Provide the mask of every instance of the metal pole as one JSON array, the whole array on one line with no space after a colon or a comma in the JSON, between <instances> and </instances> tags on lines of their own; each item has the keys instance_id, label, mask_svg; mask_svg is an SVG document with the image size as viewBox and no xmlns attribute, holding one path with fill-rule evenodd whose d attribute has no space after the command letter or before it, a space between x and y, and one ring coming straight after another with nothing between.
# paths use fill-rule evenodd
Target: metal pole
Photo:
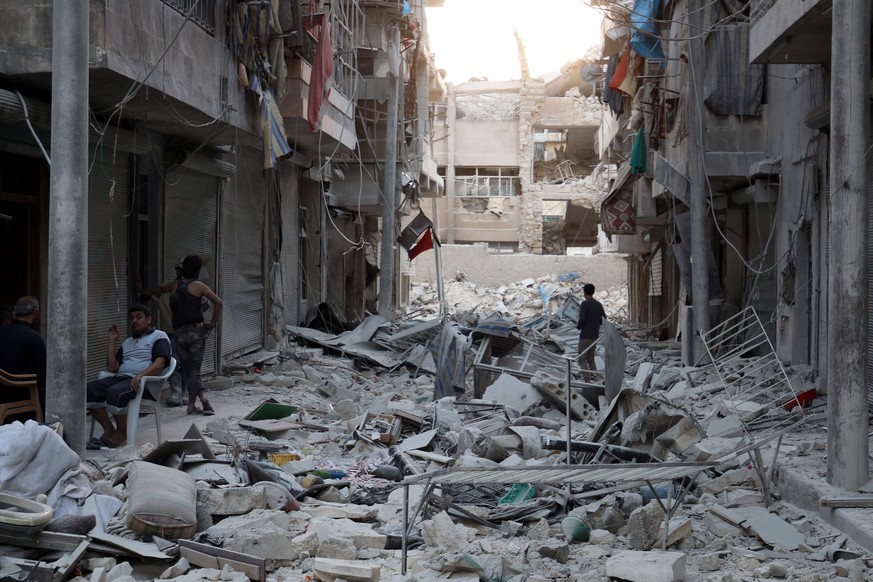
<instances>
[{"instance_id":1,"label":"metal pole","mask_svg":"<svg viewBox=\"0 0 873 582\"><path fill-rule=\"evenodd\" d=\"M567 424L566 453L567 463L568 465L572 464L571 441L572 433L571 410L571 373L571 361L568 357L566 360L566 366L567 372L566 376L567 388L565 408L566 420Z\"/></svg>"},{"instance_id":2,"label":"metal pole","mask_svg":"<svg viewBox=\"0 0 873 582\"><path fill-rule=\"evenodd\" d=\"M393 306L394 272L395 216L397 199L396 186L398 127L400 76L400 34L399 27L394 26L388 43L389 73L388 77L392 84L387 103L386 139L385 158L383 166L383 207L380 258L380 280L377 310L379 315L390 321L392 317Z\"/></svg>"},{"instance_id":3,"label":"metal pole","mask_svg":"<svg viewBox=\"0 0 873 582\"><path fill-rule=\"evenodd\" d=\"M709 330L709 278L708 259L711 252L708 224L708 198L705 163L704 114L703 93L705 53L703 38L703 0L693 3L697 7L689 13L689 20L691 37L689 55L692 94L689 102L690 164L690 179L692 289L693 321L694 329L693 346L694 362L700 362L707 354L700 335Z\"/></svg>"},{"instance_id":4,"label":"metal pole","mask_svg":"<svg viewBox=\"0 0 873 582\"><path fill-rule=\"evenodd\" d=\"M866 383L868 330L867 325L868 304L867 199L866 153L869 127L870 30L871 8L869 0L834 0L832 13L834 33L831 42L830 183L831 216L829 221L830 263L828 271L828 369L827 374L828 408L827 479L830 484L848 490L856 490L869 480L868 404Z\"/></svg>"},{"instance_id":5,"label":"metal pole","mask_svg":"<svg viewBox=\"0 0 873 582\"><path fill-rule=\"evenodd\" d=\"M446 212L447 224L446 240L448 244L455 244L455 198L456 194L455 167L455 139L456 117L456 97L453 84L448 82L447 91L446 120L447 146L447 157L445 187L447 214Z\"/></svg>"},{"instance_id":6,"label":"metal pole","mask_svg":"<svg viewBox=\"0 0 873 582\"><path fill-rule=\"evenodd\" d=\"M51 146L52 159L49 220L48 286L47 335L48 341L46 422L62 421L67 444L84 459L86 438L85 427L87 337L88 146L88 98L89 2L53 1L53 19Z\"/></svg>"}]
</instances>

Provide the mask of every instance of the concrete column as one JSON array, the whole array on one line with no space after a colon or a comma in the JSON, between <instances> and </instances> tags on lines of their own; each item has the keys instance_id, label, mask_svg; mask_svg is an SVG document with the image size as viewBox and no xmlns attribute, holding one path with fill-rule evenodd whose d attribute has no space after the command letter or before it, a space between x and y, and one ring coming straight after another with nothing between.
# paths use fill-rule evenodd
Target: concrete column
<instances>
[{"instance_id":1,"label":"concrete column","mask_svg":"<svg viewBox=\"0 0 873 582\"><path fill-rule=\"evenodd\" d=\"M378 314L388 320L392 319L395 264L395 218L397 202L397 153L399 122L400 88L400 56L399 52L400 38L399 28L394 25L388 46L389 66L389 77L392 85L387 104L386 139L386 150L383 168L383 206L380 257L380 282L377 306Z\"/></svg>"},{"instance_id":2,"label":"concrete column","mask_svg":"<svg viewBox=\"0 0 873 582\"><path fill-rule=\"evenodd\" d=\"M453 85L449 82L447 90L447 107L446 116L447 150L446 182L445 186L447 209L447 223L446 242L449 244L455 244L455 197L456 193L455 186L455 140L456 118L456 97Z\"/></svg>"},{"instance_id":3,"label":"concrete column","mask_svg":"<svg viewBox=\"0 0 873 582\"><path fill-rule=\"evenodd\" d=\"M847 490L856 490L869 480L868 410L866 376L867 367L868 315L867 287L868 283L866 156L869 131L869 102L871 6L869 0L834 0L831 75L830 188L831 212L829 233L830 247L828 314L828 463L827 474L829 483Z\"/></svg>"},{"instance_id":4,"label":"concrete column","mask_svg":"<svg viewBox=\"0 0 873 582\"><path fill-rule=\"evenodd\" d=\"M700 334L710 330L709 308L709 283L708 258L711 252L711 245L708 221L709 201L704 155L705 150L704 129L705 106L703 100L705 49L702 35L704 1L699 0L689 15L691 37L689 49L691 97L688 104L689 109L688 113L690 140L690 186L692 289L693 321L693 346L694 362L701 362L705 357L706 351Z\"/></svg>"},{"instance_id":5,"label":"concrete column","mask_svg":"<svg viewBox=\"0 0 873 582\"><path fill-rule=\"evenodd\" d=\"M47 325L47 383L46 422L62 421L68 445L84 459L86 438L85 425L87 337L88 147L88 94L89 3L54 0L53 5L51 152L52 158L49 221L49 271Z\"/></svg>"}]
</instances>

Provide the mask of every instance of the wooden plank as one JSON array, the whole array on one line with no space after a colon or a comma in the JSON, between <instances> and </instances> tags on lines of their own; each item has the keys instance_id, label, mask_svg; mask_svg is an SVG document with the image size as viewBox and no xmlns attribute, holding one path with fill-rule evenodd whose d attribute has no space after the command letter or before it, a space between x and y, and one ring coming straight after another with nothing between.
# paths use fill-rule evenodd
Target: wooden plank
<instances>
[{"instance_id":1,"label":"wooden plank","mask_svg":"<svg viewBox=\"0 0 873 582\"><path fill-rule=\"evenodd\" d=\"M67 578L72 571L78 564L84 554L89 548L89 541L83 540L76 549L60 559L51 564L56 570L55 574L53 578L53 582L61 582Z\"/></svg>"},{"instance_id":2,"label":"wooden plank","mask_svg":"<svg viewBox=\"0 0 873 582\"><path fill-rule=\"evenodd\" d=\"M228 565L236 571L244 573L251 579L261 582L266 581L266 559L220 548L187 540L179 539L180 554L192 564L203 567L222 569L224 565Z\"/></svg>"}]
</instances>

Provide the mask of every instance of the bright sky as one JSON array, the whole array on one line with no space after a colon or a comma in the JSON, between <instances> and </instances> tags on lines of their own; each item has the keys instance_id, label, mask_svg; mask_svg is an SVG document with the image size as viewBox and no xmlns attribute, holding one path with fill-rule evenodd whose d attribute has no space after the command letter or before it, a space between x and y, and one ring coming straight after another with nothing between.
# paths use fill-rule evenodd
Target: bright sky
<instances>
[{"instance_id":1,"label":"bright sky","mask_svg":"<svg viewBox=\"0 0 873 582\"><path fill-rule=\"evenodd\" d=\"M437 67L447 70L447 79L457 84L467 81L471 77L486 77L492 81L521 79L517 45L513 32L517 29L525 46L530 72L535 77L559 71L561 66L583 56L588 49L599 44L601 14L581 0L445 0L443 7L427 8L427 17L431 48L435 52Z\"/></svg>"}]
</instances>

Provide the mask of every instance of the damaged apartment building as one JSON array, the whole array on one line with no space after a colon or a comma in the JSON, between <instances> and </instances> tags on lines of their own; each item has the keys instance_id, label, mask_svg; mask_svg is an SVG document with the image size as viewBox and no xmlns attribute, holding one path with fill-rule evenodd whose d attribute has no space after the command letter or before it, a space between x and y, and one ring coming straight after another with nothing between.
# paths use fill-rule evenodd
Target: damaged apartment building
<instances>
[{"instance_id":1,"label":"damaged apartment building","mask_svg":"<svg viewBox=\"0 0 873 582\"><path fill-rule=\"evenodd\" d=\"M819 392L828 394L828 482L853 490L869 480L868 440L871 374L868 355L871 324L868 273L873 253L869 244L870 144L869 130L871 13L868 1L719 0L701 7L691 2L601 2L597 4L611 15L604 26L603 101L607 113L598 144L602 159L618 166L617 177L600 201L601 228L615 250L628 253L629 311L633 319L652 327L660 338L681 337L683 364L722 363L709 346L719 333L733 333L747 321L758 320L767 336L755 346L738 337L737 352L757 355L772 350L784 365L809 367Z\"/></svg>"},{"instance_id":2,"label":"damaged apartment building","mask_svg":"<svg viewBox=\"0 0 873 582\"><path fill-rule=\"evenodd\" d=\"M441 240L455 244L485 244L490 252L564 255L568 247L592 247L596 242L596 217L597 185L603 178L594 147L594 138L601 122L602 112L592 84L580 78L580 70L591 63L583 58L565 66L561 73L547 78L532 78L528 72L521 39L517 36L522 74L520 80L492 81L474 79L460 84L447 83L446 102L433 104L433 155L445 180L445 196L436 200L436 221Z\"/></svg>"},{"instance_id":3,"label":"damaged apartment building","mask_svg":"<svg viewBox=\"0 0 873 582\"><path fill-rule=\"evenodd\" d=\"M274 348L284 341L284 326L304 323L320 303L347 320L360 319L378 295L383 201L400 208L402 184L415 182L415 198L440 194L442 182L428 153L428 99L443 99L428 45L424 0L369 1L365 0L147 0L132 2L89 0L88 105L90 111L87 249L87 371L90 378L103 367L106 328L124 322L128 305L149 299L134 292L135 275L148 287L174 278L174 265L189 252L201 255L206 263L200 277L225 300L221 333L209 336L203 372L218 373L227 360L265 347ZM34 295L45 304L53 266L48 264L52 77L52 0L4 2L4 18L0 28L0 223L4 275L0 284L0 304L12 304L18 296ZM393 302L404 280L398 276L386 286ZM382 196L387 174L398 175L390 196Z\"/></svg>"}]
</instances>

